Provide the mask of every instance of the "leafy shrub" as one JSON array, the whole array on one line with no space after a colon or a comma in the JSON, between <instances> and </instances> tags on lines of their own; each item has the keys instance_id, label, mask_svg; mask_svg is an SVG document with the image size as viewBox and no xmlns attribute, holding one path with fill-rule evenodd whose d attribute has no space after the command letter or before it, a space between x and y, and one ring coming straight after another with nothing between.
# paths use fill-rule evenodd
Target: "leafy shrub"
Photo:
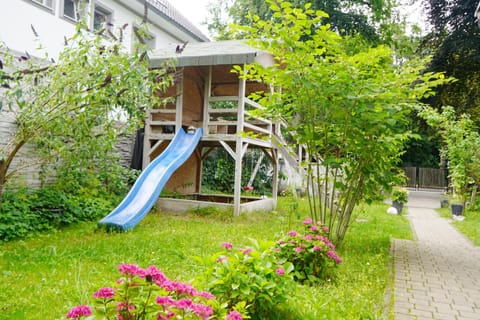
<instances>
[{"instance_id":1,"label":"leafy shrub","mask_svg":"<svg viewBox=\"0 0 480 320\"><path fill-rule=\"evenodd\" d=\"M91 195L87 194L75 195L66 194L54 188L45 188L37 190L29 190L25 189L14 192L5 192L1 206L0 223L0 240L9 240L28 237L40 232L59 228L73 224L82 221L89 221L101 218L109 212L113 207L112 202L108 199L99 195Z\"/></svg>"},{"instance_id":2,"label":"leafy shrub","mask_svg":"<svg viewBox=\"0 0 480 320\"><path fill-rule=\"evenodd\" d=\"M294 283L291 273L294 267L291 263L275 259L273 248L274 242L261 242L251 239L252 247L242 248L235 248L232 244L225 242L221 245L226 249L204 259L198 258L206 267L203 277L196 279L216 296L219 301L224 302L231 308L238 306L246 305L249 315L253 319L282 319L281 314L288 311L281 309L294 288Z\"/></svg>"},{"instance_id":3,"label":"leafy shrub","mask_svg":"<svg viewBox=\"0 0 480 320\"><path fill-rule=\"evenodd\" d=\"M132 264L120 264L119 270L123 276L110 287L101 288L93 294L95 301L93 309L86 305L75 306L67 312L67 319L79 319L83 317L90 317L102 319L210 319L213 315L217 320L222 317L228 320L242 320L240 312L233 311L226 315L227 311L219 304L211 293L199 291L189 284L169 280L155 265L144 269Z\"/></svg>"},{"instance_id":4,"label":"leafy shrub","mask_svg":"<svg viewBox=\"0 0 480 320\"><path fill-rule=\"evenodd\" d=\"M280 258L292 263L294 267L294 279L302 283L307 282L314 283L323 280L332 275L331 271L336 265L341 263L342 261L335 251L335 247L330 241L327 234L328 228L319 224L314 224L311 218L307 218L302 222L305 231L303 234L293 230L289 231L286 236L279 240L275 250Z\"/></svg>"},{"instance_id":5,"label":"leafy shrub","mask_svg":"<svg viewBox=\"0 0 480 320\"><path fill-rule=\"evenodd\" d=\"M402 187L394 187L392 191L392 201L400 203L407 203L408 199L408 191L406 188Z\"/></svg>"}]
</instances>

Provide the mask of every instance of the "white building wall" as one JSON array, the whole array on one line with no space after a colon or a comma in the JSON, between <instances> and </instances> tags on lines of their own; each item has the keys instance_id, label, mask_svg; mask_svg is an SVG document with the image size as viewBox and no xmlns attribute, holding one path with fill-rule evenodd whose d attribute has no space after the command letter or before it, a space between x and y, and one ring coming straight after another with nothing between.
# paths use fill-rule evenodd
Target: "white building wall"
<instances>
[{"instance_id":1,"label":"white building wall","mask_svg":"<svg viewBox=\"0 0 480 320\"><path fill-rule=\"evenodd\" d=\"M70 37L75 30L76 23L63 16L63 4L65 0L53 0L53 6L51 10L30 0L3 0L0 12L0 41L10 49L21 55L26 52L30 55L45 58L45 53L49 53L47 57L56 59L63 48L65 37ZM149 32L154 36L154 48L161 48L170 47L175 50L176 45L187 41L192 42L207 41L208 39L197 31L165 0L147 0L149 4L148 17ZM79 0L83 2L88 2L88 11L93 12L93 5L99 5L112 13L113 28L122 27L127 22L128 26L124 32L124 39L126 48L132 48L134 39L133 27L139 25L143 18L144 10L143 0ZM22 149L12 166L12 170L17 170L21 173L13 182L13 186L21 186L38 187L42 181L39 172L38 159L35 155L35 147L27 143ZM16 129L14 113L10 111L4 106L0 111L0 150L6 147ZM134 137L123 137L118 146L124 165L128 165L131 158ZM31 26L32 25L40 37L36 38ZM92 29L91 14L87 19ZM38 50L40 43L45 49Z\"/></svg>"},{"instance_id":2,"label":"white building wall","mask_svg":"<svg viewBox=\"0 0 480 320\"><path fill-rule=\"evenodd\" d=\"M30 0L9 0L4 2L0 13L0 42L4 42L9 48L21 52L25 52L40 57L44 57L44 51L37 50L40 43L44 46L50 57L56 58L64 46L64 38L72 35L75 29L75 22L63 16L63 0L53 0L53 11ZM135 0L88 0L87 10L92 13L95 4L107 9L112 13L112 21L115 29L127 23L129 27L125 28L124 40L127 48L131 48L134 39L133 26L137 25L142 21L144 10L143 1ZM177 43L205 41L206 37L199 36L189 32L164 15L150 4L148 12L149 30L155 39L155 49L171 45L174 50ZM93 21L91 14L86 18L92 28ZM39 35L39 40L34 35L31 26L33 26ZM164 2L156 0L149 2L159 5Z\"/></svg>"}]
</instances>

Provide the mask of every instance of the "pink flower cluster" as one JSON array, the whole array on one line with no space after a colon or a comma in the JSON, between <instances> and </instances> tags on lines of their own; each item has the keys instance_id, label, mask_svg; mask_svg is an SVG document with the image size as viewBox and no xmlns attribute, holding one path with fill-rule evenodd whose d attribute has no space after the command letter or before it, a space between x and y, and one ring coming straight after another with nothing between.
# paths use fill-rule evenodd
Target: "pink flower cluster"
<instances>
[{"instance_id":1,"label":"pink flower cluster","mask_svg":"<svg viewBox=\"0 0 480 320\"><path fill-rule=\"evenodd\" d=\"M87 317L91 315L92 313L92 311L90 307L85 305L80 305L74 307L68 311L66 317L69 319L79 319L82 317Z\"/></svg>"},{"instance_id":2,"label":"pink flower cluster","mask_svg":"<svg viewBox=\"0 0 480 320\"><path fill-rule=\"evenodd\" d=\"M161 271L154 266L151 266L145 269L139 268L138 266L129 264L122 264L118 266L121 273L139 277L147 279L147 281L151 281L159 286L169 293L174 293L178 295L187 295L193 297L202 297L206 299L215 299L214 295L208 292L198 291L191 285L187 283L172 281L167 278Z\"/></svg>"},{"instance_id":3,"label":"pink flower cluster","mask_svg":"<svg viewBox=\"0 0 480 320\"><path fill-rule=\"evenodd\" d=\"M306 279L311 275L316 276L322 275L324 270L330 265L336 264L340 264L342 260L335 251L335 247L328 237L328 228L319 222L315 223L310 217L301 222L306 232L302 233L293 230L287 231L287 236L277 242L275 249L279 256L293 263L295 268L296 274L302 273Z\"/></svg>"},{"instance_id":4,"label":"pink flower cluster","mask_svg":"<svg viewBox=\"0 0 480 320\"><path fill-rule=\"evenodd\" d=\"M232 311L226 316L226 320L241 320L243 319L241 314L236 311Z\"/></svg>"},{"instance_id":5,"label":"pink flower cluster","mask_svg":"<svg viewBox=\"0 0 480 320\"><path fill-rule=\"evenodd\" d=\"M156 266L151 266L145 269L141 268L134 264L122 264L117 267L121 274L126 277L117 281L117 285L125 286L123 290L117 290L109 287L105 287L98 290L93 294L94 298L103 300L103 312L106 312L107 305L112 302L116 303L113 309L117 312L116 319L129 319L136 316L136 306L127 300L125 300L128 295L124 292L130 288L144 285L136 279L143 279L147 286L156 286L162 289L163 294L156 297L155 302L151 302L157 305L156 312L157 319L182 319L179 311L194 315L200 319L209 319L213 314L213 308L204 302L215 299L214 295L208 292L196 290L191 284L169 280ZM81 305L75 307L68 311L67 318L72 319L78 319L92 315L92 309L88 306ZM126 297L116 297L117 294L124 294ZM236 318L234 313L231 319L241 319L243 318Z\"/></svg>"},{"instance_id":6,"label":"pink flower cluster","mask_svg":"<svg viewBox=\"0 0 480 320\"><path fill-rule=\"evenodd\" d=\"M172 308L170 307L176 308L181 310L190 311L202 319L207 319L212 316L213 312L212 306L201 304L196 303L190 299L186 298L176 300L169 296L161 296L156 298L156 302L157 304L166 308ZM166 314L176 315L170 311L171 312Z\"/></svg>"}]
</instances>

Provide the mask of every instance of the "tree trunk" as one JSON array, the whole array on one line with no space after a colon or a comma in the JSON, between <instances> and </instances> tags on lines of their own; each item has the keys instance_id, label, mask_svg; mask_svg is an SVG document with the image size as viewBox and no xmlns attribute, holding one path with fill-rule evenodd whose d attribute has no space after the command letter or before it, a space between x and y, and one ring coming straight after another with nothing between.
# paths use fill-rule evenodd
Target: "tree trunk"
<instances>
[{"instance_id":1,"label":"tree trunk","mask_svg":"<svg viewBox=\"0 0 480 320\"><path fill-rule=\"evenodd\" d=\"M5 160L0 160L0 209L2 205L3 193L4 187L8 179L8 177L7 172L10 167L13 160L19 151L26 142L26 141L27 140L23 139L18 142Z\"/></svg>"}]
</instances>

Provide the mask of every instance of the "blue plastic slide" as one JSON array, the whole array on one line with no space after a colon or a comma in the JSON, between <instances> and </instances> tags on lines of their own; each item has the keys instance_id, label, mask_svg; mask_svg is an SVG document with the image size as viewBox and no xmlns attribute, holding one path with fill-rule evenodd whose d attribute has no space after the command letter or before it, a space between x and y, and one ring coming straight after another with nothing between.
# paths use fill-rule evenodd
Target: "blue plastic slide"
<instances>
[{"instance_id":1,"label":"blue plastic slide","mask_svg":"<svg viewBox=\"0 0 480 320\"><path fill-rule=\"evenodd\" d=\"M145 216L153 206L158 198L163 188L173 173L188 159L195 149L202 136L202 130L198 128L194 134L187 133L181 128L166 149L145 168L140 175L129 192L117 208L98 222L99 226L105 226L109 229L117 229L125 231L130 229L137 225Z\"/></svg>"}]
</instances>

